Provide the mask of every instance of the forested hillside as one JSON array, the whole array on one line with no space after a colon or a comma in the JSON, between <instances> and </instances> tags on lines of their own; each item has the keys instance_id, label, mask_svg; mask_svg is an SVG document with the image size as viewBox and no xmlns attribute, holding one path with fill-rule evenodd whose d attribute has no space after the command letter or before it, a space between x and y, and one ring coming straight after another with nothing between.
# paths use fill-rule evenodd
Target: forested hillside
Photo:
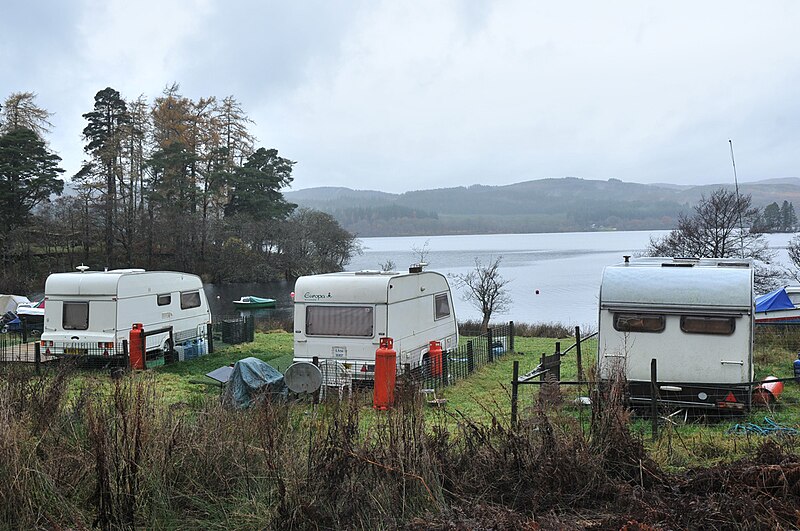
<instances>
[{"instance_id":1,"label":"forested hillside","mask_svg":"<svg viewBox=\"0 0 800 531\"><path fill-rule=\"evenodd\" d=\"M567 177L529 181L503 186L474 186L412 191L400 194L343 189L320 188L286 192L286 198L300 205L316 208L331 214L348 230L361 236L580 231L670 229L674 227L681 212L686 212L704 196L721 187L734 188L730 185L680 186L664 184L650 185L624 182L614 179L603 181ZM753 205L762 209L774 202L800 201L800 179L782 179L741 184L740 192L752 196Z\"/></svg>"}]
</instances>

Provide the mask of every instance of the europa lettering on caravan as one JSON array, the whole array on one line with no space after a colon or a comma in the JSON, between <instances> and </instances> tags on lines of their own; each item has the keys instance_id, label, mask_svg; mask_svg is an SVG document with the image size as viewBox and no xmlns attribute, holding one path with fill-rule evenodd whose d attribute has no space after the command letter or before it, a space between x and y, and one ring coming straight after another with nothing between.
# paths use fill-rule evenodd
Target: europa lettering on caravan
<instances>
[{"instance_id":1,"label":"europa lettering on caravan","mask_svg":"<svg viewBox=\"0 0 800 531\"><path fill-rule=\"evenodd\" d=\"M332 294L329 292L327 295L323 294L314 294L309 292L305 292L307 293L304 293L304 299L320 300L323 299L328 298L332 298Z\"/></svg>"}]
</instances>

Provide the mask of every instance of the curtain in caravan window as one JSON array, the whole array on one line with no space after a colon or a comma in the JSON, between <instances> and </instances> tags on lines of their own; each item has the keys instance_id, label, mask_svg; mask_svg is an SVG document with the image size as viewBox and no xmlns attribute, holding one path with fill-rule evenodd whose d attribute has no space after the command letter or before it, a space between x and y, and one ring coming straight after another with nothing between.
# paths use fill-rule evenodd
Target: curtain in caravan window
<instances>
[{"instance_id":1,"label":"curtain in caravan window","mask_svg":"<svg viewBox=\"0 0 800 531\"><path fill-rule=\"evenodd\" d=\"M89 302L64 302L62 308L62 326L64 330L88 330L89 312Z\"/></svg>"},{"instance_id":2,"label":"curtain in caravan window","mask_svg":"<svg viewBox=\"0 0 800 531\"><path fill-rule=\"evenodd\" d=\"M436 320L444 318L450 316L450 308L449 301L447 293L444 293L435 295L435 318Z\"/></svg>"},{"instance_id":3,"label":"curtain in caravan window","mask_svg":"<svg viewBox=\"0 0 800 531\"><path fill-rule=\"evenodd\" d=\"M654 314L638 314L616 313L614 315L613 326L615 330L625 332L644 332L661 333L665 328L665 316Z\"/></svg>"},{"instance_id":4,"label":"curtain in caravan window","mask_svg":"<svg viewBox=\"0 0 800 531\"><path fill-rule=\"evenodd\" d=\"M373 308L368 307L307 306L306 311L306 335L313 336L373 337L374 315Z\"/></svg>"},{"instance_id":5,"label":"curtain in caravan window","mask_svg":"<svg viewBox=\"0 0 800 531\"><path fill-rule=\"evenodd\" d=\"M181 309L189 309L201 306L201 299L198 291L194 291L192 292L182 292L180 296Z\"/></svg>"},{"instance_id":6,"label":"curtain in caravan window","mask_svg":"<svg viewBox=\"0 0 800 531\"><path fill-rule=\"evenodd\" d=\"M680 325L682 331L687 333L710 334L731 335L735 330L735 319L731 317L695 316L681 316Z\"/></svg>"}]
</instances>

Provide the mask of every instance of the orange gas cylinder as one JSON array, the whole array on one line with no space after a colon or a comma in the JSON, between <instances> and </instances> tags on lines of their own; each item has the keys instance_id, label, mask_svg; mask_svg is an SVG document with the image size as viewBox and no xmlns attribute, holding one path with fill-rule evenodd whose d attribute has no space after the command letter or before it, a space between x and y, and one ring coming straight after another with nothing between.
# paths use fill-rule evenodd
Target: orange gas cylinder
<instances>
[{"instance_id":1,"label":"orange gas cylinder","mask_svg":"<svg viewBox=\"0 0 800 531\"><path fill-rule=\"evenodd\" d=\"M441 344L439 341L429 341L429 351L428 353L431 364L431 376L438 377L442 377L443 359Z\"/></svg>"},{"instance_id":2,"label":"orange gas cylinder","mask_svg":"<svg viewBox=\"0 0 800 531\"><path fill-rule=\"evenodd\" d=\"M767 376L757 387L753 389L753 402L762 405L767 405L776 401L782 393L785 384L774 376Z\"/></svg>"},{"instance_id":3,"label":"orange gas cylinder","mask_svg":"<svg viewBox=\"0 0 800 531\"><path fill-rule=\"evenodd\" d=\"M132 328L129 335L129 353L130 365L132 369L145 369L145 348L143 333L143 326L140 322L132 325Z\"/></svg>"},{"instance_id":4,"label":"orange gas cylinder","mask_svg":"<svg viewBox=\"0 0 800 531\"><path fill-rule=\"evenodd\" d=\"M379 347L376 352L374 379L373 408L380 410L385 410L392 406L394 401L394 392L396 380L396 353L393 349L393 338L381 338Z\"/></svg>"}]
</instances>

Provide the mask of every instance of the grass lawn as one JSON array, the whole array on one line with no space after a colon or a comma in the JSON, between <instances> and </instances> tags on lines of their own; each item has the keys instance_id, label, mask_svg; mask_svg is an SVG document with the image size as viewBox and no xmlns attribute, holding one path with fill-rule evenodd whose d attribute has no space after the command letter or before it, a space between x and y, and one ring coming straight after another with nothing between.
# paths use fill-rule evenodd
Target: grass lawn
<instances>
[{"instance_id":1,"label":"grass lawn","mask_svg":"<svg viewBox=\"0 0 800 531\"><path fill-rule=\"evenodd\" d=\"M279 371L284 372L292 362L293 354L293 343L292 334L284 332L256 333L254 342L235 345L225 345L215 346L215 353L192 360L165 365L154 370L161 390L166 400L172 402L192 402L212 394L219 394L221 390L213 379L207 378L206 374L220 367L233 364L237 361L249 357L255 357L268 363Z\"/></svg>"},{"instance_id":2,"label":"grass lawn","mask_svg":"<svg viewBox=\"0 0 800 531\"><path fill-rule=\"evenodd\" d=\"M560 341L562 351L570 347L574 341L545 338L516 337L515 352L504 355L497 361L479 369L469 377L441 390L438 396L447 399L449 410L457 410L471 418L489 420L495 415L506 419L510 414L510 398L513 361L519 361L521 375L532 370L538 365L542 354L554 352L556 342ZM218 347L216 353L193 360L163 366L154 370L165 396L170 400L189 401L193 397L220 392L216 388L196 382L214 383L205 374L219 367L232 364L241 359L252 356L264 360L283 373L292 362L292 334L284 332L256 333L254 342ZM795 355L782 345L769 345L756 348L756 378L761 379L767 376L783 378L792 376L791 361ZM783 392L773 411L764 408L754 410L748 420L754 421L763 420L765 414L774 415L777 421L796 421L800 415L800 386L792 382L786 382ZM561 380L578 380L575 348L562 357ZM596 359L596 341L592 339L582 343L583 373L588 374ZM539 385L520 386L520 403L531 403ZM563 385L562 394L568 399L588 394L586 389Z\"/></svg>"}]
</instances>

